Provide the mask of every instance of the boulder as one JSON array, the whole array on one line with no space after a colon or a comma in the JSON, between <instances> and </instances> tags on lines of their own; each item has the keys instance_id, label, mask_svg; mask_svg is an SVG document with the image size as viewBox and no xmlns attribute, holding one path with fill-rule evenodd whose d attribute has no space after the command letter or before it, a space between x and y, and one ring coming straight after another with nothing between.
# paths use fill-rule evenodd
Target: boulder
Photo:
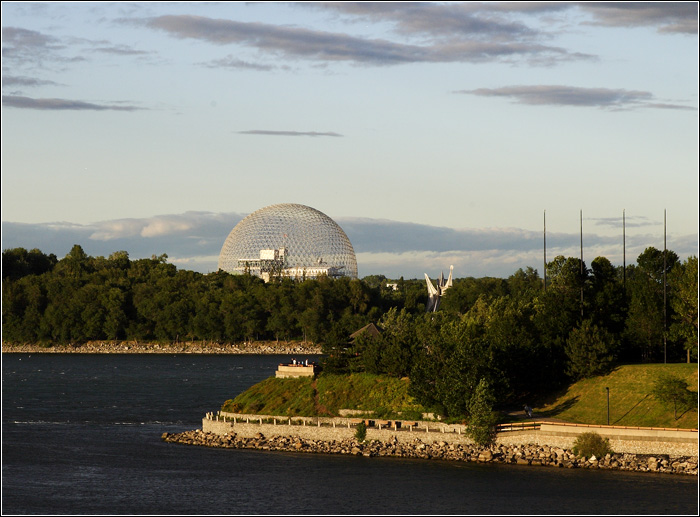
<instances>
[{"instance_id":1,"label":"boulder","mask_svg":"<svg viewBox=\"0 0 700 517\"><path fill-rule=\"evenodd\" d=\"M487 462L492 461L493 457L493 453L489 450L485 450L480 453L478 457L478 461L485 462Z\"/></svg>"}]
</instances>

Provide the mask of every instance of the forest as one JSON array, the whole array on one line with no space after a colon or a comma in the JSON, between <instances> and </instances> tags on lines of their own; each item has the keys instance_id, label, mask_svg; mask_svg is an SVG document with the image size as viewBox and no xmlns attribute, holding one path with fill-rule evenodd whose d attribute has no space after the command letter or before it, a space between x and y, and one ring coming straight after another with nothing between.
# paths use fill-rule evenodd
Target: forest
<instances>
[{"instance_id":1,"label":"forest","mask_svg":"<svg viewBox=\"0 0 700 517\"><path fill-rule=\"evenodd\" d=\"M234 275L221 271L205 274L179 269L167 262L167 255L131 260L127 252L118 251L105 258L88 256L78 244L63 258L21 248L2 251L2 339L8 343L78 343L99 340L242 342L264 340L309 341L323 345L325 371L377 373L410 378L412 394L426 406L435 407L445 416L469 413L469 404L491 400L516 401L578 379L603 373L622 363L698 361L698 269L695 255L681 262L675 252L648 248L624 269L599 256L588 266L577 258L558 256L548 263L544 279L534 268L520 269L507 278L458 278L444 294L438 313L426 313L427 292L424 280L389 279L379 274L357 279L274 279L267 283L252 275ZM351 340L348 336L372 322L380 329L379 335L363 334Z\"/></svg>"}]
</instances>

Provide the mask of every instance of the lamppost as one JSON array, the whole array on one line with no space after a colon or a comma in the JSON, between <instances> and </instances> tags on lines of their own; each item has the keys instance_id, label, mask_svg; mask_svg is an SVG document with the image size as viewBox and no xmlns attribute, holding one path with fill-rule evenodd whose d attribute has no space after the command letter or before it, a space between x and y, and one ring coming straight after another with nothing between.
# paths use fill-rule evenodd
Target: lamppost
<instances>
[{"instance_id":1,"label":"lamppost","mask_svg":"<svg viewBox=\"0 0 700 517\"><path fill-rule=\"evenodd\" d=\"M609 399L609 387L606 387L607 401L607 425L610 425L610 418Z\"/></svg>"}]
</instances>

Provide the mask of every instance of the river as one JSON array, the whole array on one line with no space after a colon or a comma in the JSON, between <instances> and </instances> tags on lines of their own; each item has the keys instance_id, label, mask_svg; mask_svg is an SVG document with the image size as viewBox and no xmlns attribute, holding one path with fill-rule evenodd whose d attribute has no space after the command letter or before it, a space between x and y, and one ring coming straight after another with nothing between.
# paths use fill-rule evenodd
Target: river
<instances>
[{"instance_id":1,"label":"river","mask_svg":"<svg viewBox=\"0 0 700 517\"><path fill-rule=\"evenodd\" d=\"M197 355L2 354L2 514L157 514L161 515L228 514L676 514L698 514L698 478L663 474L578 470L386 458L373 458L206 448L164 443L160 434L201 428L201 418L252 384L274 374L278 362L289 360L287 356Z\"/></svg>"}]
</instances>

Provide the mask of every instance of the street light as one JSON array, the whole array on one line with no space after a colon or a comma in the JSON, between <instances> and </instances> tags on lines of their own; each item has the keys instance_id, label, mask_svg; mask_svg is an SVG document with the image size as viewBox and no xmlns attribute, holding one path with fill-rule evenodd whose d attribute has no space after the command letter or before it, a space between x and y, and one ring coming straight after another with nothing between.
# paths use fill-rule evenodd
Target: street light
<instances>
[{"instance_id":1,"label":"street light","mask_svg":"<svg viewBox=\"0 0 700 517\"><path fill-rule=\"evenodd\" d=\"M610 425L610 418L609 399L609 387L606 387L607 401L607 425Z\"/></svg>"}]
</instances>

